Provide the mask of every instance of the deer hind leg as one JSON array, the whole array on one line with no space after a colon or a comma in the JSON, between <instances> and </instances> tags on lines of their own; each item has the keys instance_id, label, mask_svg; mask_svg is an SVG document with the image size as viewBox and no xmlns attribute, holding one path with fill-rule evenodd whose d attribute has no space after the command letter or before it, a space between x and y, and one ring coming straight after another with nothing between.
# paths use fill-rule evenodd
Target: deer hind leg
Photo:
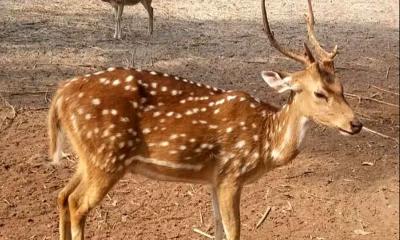
<instances>
[{"instance_id":1,"label":"deer hind leg","mask_svg":"<svg viewBox=\"0 0 400 240\"><path fill-rule=\"evenodd\" d=\"M118 174L107 173L96 168L92 168L86 171L78 185L68 198L69 210L70 211L71 229L72 240L84 240L84 228L86 217L90 210L100 203L103 198L119 178L122 175Z\"/></svg>"},{"instance_id":2,"label":"deer hind leg","mask_svg":"<svg viewBox=\"0 0 400 240\"><path fill-rule=\"evenodd\" d=\"M212 186L212 202L214 219L215 227L215 232L214 236L215 240L223 240L224 234L220 209L218 201L217 191L214 186L213 188Z\"/></svg>"},{"instance_id":3,"label":"deer hind leg","mask_svg":"<svg viewBox=\"0 0 400 240\"><path fill-rule=\"evenodd\" d=\"M241 188L235 184L231 183L220 184L220 185L216 187L217 199L220 210L221 218L223 227L227 240L240 240L240 198Z\"/></svg>"},{"instance_id":4,"label":"deer hind leg","mask_svg":"<svg viewBox=\"0 0 400 240\"><path fill-rule=\"evenodd\" d=\"M115 29L114 38L117 39L121 39L122 32L121 25L121 21L123 12L124 4L122 3L116 3L114 6L113 4L114 10L115 25Z\"/></svg>"},{"instance_id":5,"label":"deer hind leg","mask_svg":"<svg viewBox=\"0 0 400 240\"><path fill-rule=\"evenodd\" d=\"M144 6L148 13L148 19L149 17L148 21L149 25L148 30L150 35L152 35L153 31L153 9L151 5L152 1L153 0L141 0L142 5Z\"/></svg>"},{"instance_id":6,"label":"deer hind leg","mask_svg":"<svg viewBox=\"0 0 400 240\"><path fill-rule=\"evenodd\" d=\"M70 214L68 206L68 199L69 195L73 192L78 185L81 180L81 176L80 172L76 172L66 186L62 189L58 195L58 199L57 200L60 214L59 225L60 240L70 240L71 238L71 231Z\"/></svg>"}]
</instances>

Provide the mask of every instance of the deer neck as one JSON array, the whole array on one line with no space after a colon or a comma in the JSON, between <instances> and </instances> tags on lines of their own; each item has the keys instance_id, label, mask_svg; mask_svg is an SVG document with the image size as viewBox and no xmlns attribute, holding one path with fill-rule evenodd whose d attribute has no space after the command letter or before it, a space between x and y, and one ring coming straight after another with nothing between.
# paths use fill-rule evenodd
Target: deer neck
<instances>
[{"instance_id":1,"label":"deer neck","mask_svg":"<svg viewBox=\"0 0 400 240\"><path fill-rule=\"evenodd\" d=\"M272 167L276 167L284 165L292 160L299 153L299 149L307 129L308 118L300 112L300 102L296 100L295 94L292 94L289 99L287 104L286 104L278 111L274 113L266 120L266 133L264 139L265 140L264 147L264 153L266 165Z\"/></svg>"}]
</instances>

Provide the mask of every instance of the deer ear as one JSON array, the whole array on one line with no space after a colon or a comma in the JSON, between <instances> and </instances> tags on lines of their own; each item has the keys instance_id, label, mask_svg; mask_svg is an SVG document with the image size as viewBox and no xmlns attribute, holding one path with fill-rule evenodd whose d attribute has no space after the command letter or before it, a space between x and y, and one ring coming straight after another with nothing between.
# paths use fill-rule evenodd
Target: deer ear
<instances>
[{"instance_id":1,"label":"deer ear","mask_svg":"<svg viewBox=\"0 0 400 240\"><path fill-rule=\"evenodd\" d=\"M270 87L275 89L276 90L280 93L290 90L294 91L298 91L300 89L299 88L298 84L294 84L291 76L287 76L283 78L281 76L279 73L271 71L263 71L262 70L261 75L263 79Z\"/></svg>"},{"instance_id":2,"label":"deer ear","mask_svg":"<svg viewBox=\"0 0 400 240\"><path fill-rule=\"evenodd\" d=\"M315 58L314 58L312 53L307 44L305 42L304 44L304 49L305 53L304 51L305 56L307 56L308 60L309 58L310 63L314 63L315 62Z\"/></svg>"}]
</instances>

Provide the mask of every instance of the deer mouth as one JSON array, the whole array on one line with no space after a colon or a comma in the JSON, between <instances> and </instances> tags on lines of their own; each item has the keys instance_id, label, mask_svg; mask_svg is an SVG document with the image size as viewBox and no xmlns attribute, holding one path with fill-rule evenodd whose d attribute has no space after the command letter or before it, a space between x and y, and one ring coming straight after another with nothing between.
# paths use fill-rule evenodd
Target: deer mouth
<instances>
[{"instance_id":1,"label":"deer mouth","mask_svg":"<svg viewBox=\"0 0 400 240\"><path fill-rule=\"evenodd\" d=\"M351 132L341 128L338 128L339 132L343 135L347 136L356 134L358 132Z\"/></svg>"}]
</instances>

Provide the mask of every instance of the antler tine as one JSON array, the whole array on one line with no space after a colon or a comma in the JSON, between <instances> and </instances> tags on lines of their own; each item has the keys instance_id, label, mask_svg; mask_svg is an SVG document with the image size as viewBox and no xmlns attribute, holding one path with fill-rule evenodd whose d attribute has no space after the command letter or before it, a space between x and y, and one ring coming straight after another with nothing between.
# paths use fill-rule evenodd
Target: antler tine
<instances>
[{"instance_id":1,"label":"antler tine","mask_svg":"<svg viewBox=\"0 0 400 240\"><path fill-rule=\"evenodd\" d=\"M286 56L297 61L306 65L308 65L312 62L307 58L306 55L303 55L295 53L279 45L274 36L274 33L271 31L268 20L265 5L265 0L262 0L262 7L261 5L262 14L263 18L264 30L272 46L278 50L280 52Z\"/></svg>"},{"instance_id":2,"label":"antler tine","mask_svg":"<svg viewBox=\"0 0 400 240\"><path fill-rule=\"evenodd\" d=\"M319 56L324 60L333 60L337 53L337 45L335 45L334 49L330 52L325 51L320 45L316 37L314 29L315 22L311 0L308 0L308 13L306 16L307 25L308 37L310 42L313 46Z\"/></svg>"}]
</instances>

